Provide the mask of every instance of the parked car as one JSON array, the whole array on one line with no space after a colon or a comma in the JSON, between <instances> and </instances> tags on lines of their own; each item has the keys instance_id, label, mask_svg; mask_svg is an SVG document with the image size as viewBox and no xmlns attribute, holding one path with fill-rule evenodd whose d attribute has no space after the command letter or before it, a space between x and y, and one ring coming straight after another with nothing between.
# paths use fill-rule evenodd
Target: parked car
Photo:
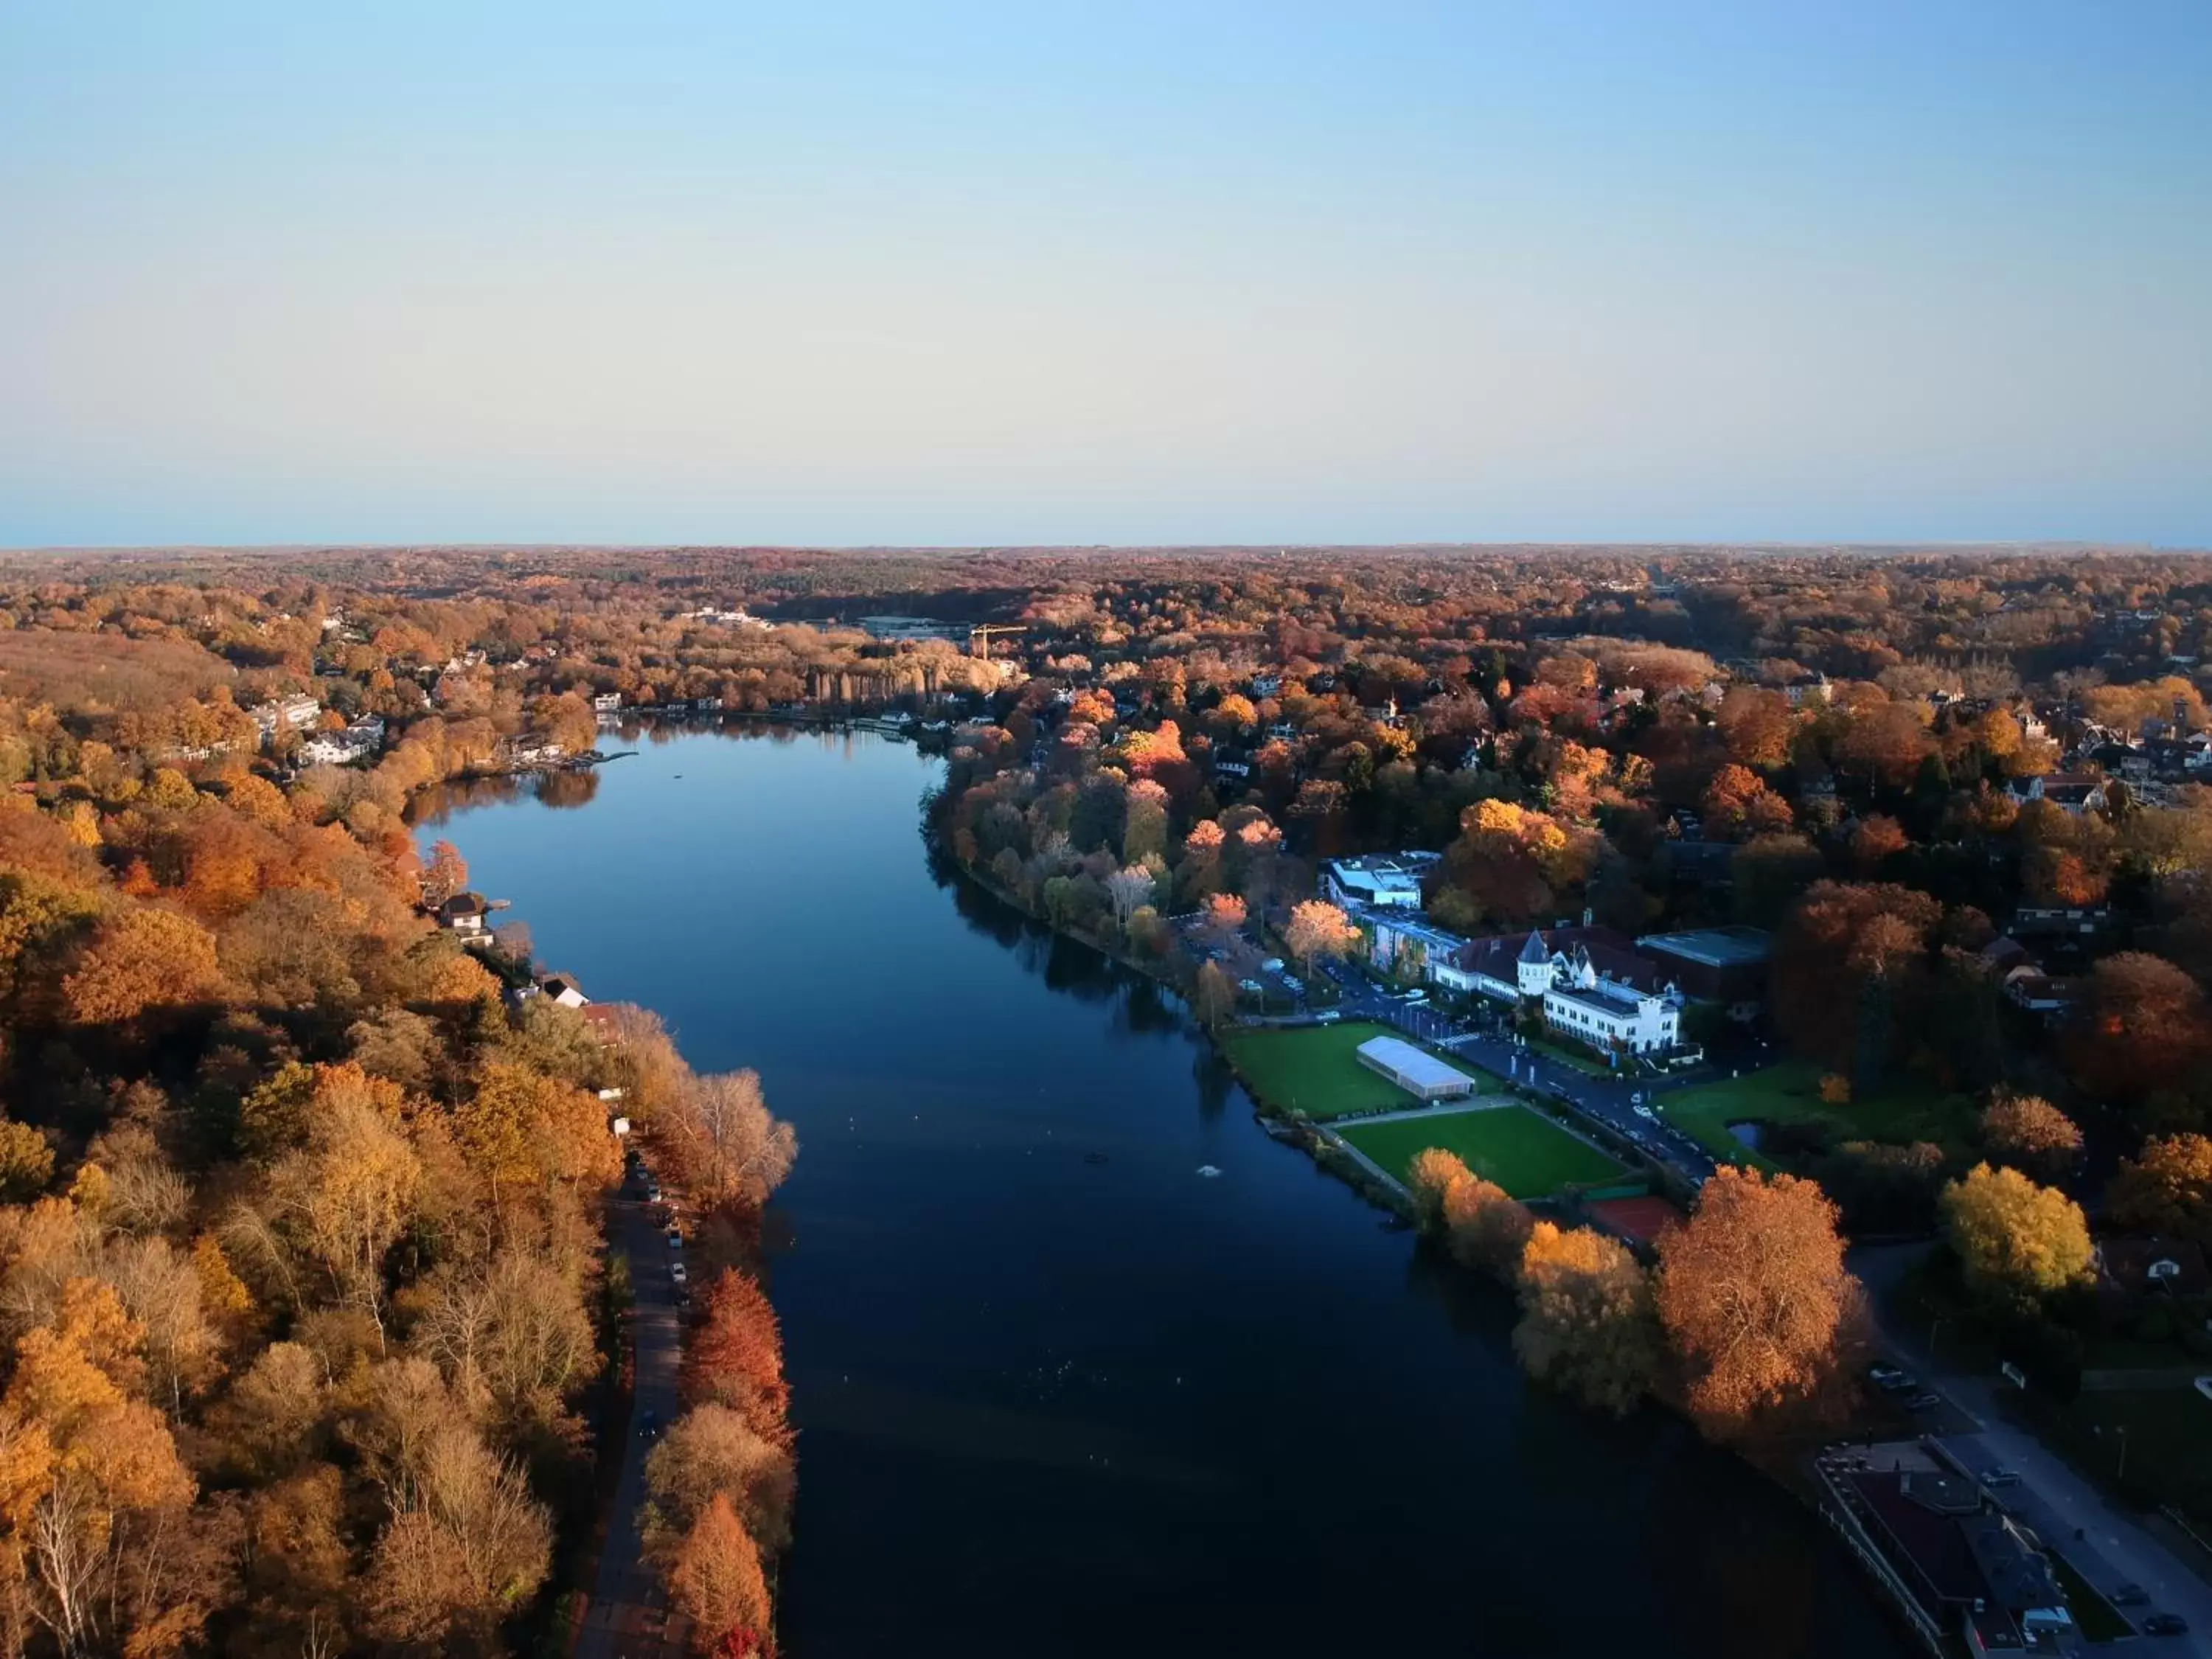
<instances>
[{"instance_id":1,"label":"parked car","mask_svg":"<svg viewBox=\"0 0 2212 1659\"><path fill-rule=\"evenodd\" d=\"M1899 1392L1915 1388L1916 1380L1911 1375L1898 1367L1884 1364L1877 1364L1869 1367L1869 1376L1879 1389L1887 1392Z\"/></svg>"},{"instance_id":2,"label":"parked car","mask_svg":"<svg viewBox=\"0 0 2212 1659\"><path fill-rule=\"evenodd\" d=\"M1341 1018L1340 1012L1335 1010L1323 1011L1316 1016L1316 1023L1324 1025L1338 1023Z\"/></svg>"},{"instance_id":3,"label":"parked car","mask_svg":"<svg viewBox=\"0 0 2212 1659\"><path fill-rule=\"evenodd\" d=\"M2001 1467L1988 1470L1981 1477L1982 1485L1991 1489L2000 1489L2017 1486L2022 1478L2017 1470Z\"/></svg>"},{"instance_id":4,"label":"parked car","mask_svg":"<svg viewBox=\"0 0 2212 1659\"><path fill-rule=\"evenodd\" d=\"M2144 1604L2148 1601L2148 1592L2139 1584L2131 1582L2122 1584L2111 1592L2107 1599L2116 1606L2136 1606Z\"/></svg>"},{"instance_id":5,"label":"parked car","mask_svg":"<svg viewBox=\"0 0 2212 1659\"><path fill-rule=\"evenodd\" d=\"M2156 1636L2177 1636L2188 1633L2189 1626L2185 1620L2179 1614L2169 1613L2159 1613L2152 1615L2143 1621L2142 1628L2146 1634Z\"/></svg>"},{"instance_id":6,"label":"parked car","mask_svg":"<svg viewBox=\"0 0 2212 1659\"><path fill-rule=\"evenodd\" d=\"M643 1409L639 1415L639 1425L642 1437L652 1438L657 1437L659 1427L659 1413L655 1408L648 1407Z\"/></svg>"},{"instance_id":7,"label":"parked car","mask_svg":"<svg viewBox=\"0 0 2212 1659\"><path fill-rule=\"evenodd\" d=\"M672 1224L666 1228L665 1236L669 1249L677 1250L683 1249L684 1238L679 1226Z\"/></svg>"},{"instance_id":8,"label":"parked car","mask_svg":"<svg viewBox=\"0 0 2212 1659\"><path fill-rule=\"evenodd\" d=\"M645 1185L645 1196L647 1203L657 1204L661 1201L662 1194L660 1187L657 1180L649 1179Z\"/></svg>"},{"instance_id":9,"label":"parked car","mask_svg":"<svg viewBox=\"0 0 2212 1659\"><path fill-rule=\"evenodd\" d=\"M688 1283L688 1272L685 1263L680 1259L672 1262L670 1267L670 1274L672 1283L679 1288L684 1287Z\"/></svg>"},{"instance_id":10,"label":"parked car","mask_svg":"<svg viewBox=\"0 0 2212 1659\"><path fill-rule=\"evenodd\" d=\"M1940 1408L1944 1403L1942 1395L1930 1392L1923 1392L1911 1397L1904 1402L1907 1409L1916 1413L1931 1411Z\"/></svg>"}]
</instances>

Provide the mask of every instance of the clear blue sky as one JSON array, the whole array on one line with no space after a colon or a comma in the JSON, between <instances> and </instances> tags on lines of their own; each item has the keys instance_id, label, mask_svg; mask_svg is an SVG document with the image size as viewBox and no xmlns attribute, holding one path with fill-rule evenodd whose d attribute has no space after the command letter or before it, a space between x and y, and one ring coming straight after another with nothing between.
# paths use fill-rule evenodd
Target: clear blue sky
<instances>
[{"instance_id":1,"label":"clear blue sky","mask_svg":"<svg viewBox=\"0 0 2212 1659\"><path fill-rule=\"evenodd\" d=\"M902 543L1662 538L2113 538L2212 544L2212 3L1764 3L876 5L154 3L15 0L0 7L0 544L407 539Z\"/></svg>"}]
</instances>

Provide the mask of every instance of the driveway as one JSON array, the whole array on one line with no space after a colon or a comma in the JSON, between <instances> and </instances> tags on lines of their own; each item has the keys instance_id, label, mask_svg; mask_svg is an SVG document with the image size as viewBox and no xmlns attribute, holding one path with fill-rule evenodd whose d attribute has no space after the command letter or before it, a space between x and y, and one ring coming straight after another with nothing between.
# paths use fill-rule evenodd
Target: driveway
<instances>
[{"instance_id":1,"label":"driveway","mask_svg":"<svg viewBox=\"0 0 2212 1659\"><path fill-rule=\"evenodd\" d=\"M631 1419L626 1428L623 1466L582 1633L576 1646L577 1659L658 1659L685 1651L678 1632L667 1631L666 1599L657 1576L642 1559L637 1519L645 1497L644 1464L654 1442L645 1437L638 1423L643 1411L653 1409L665 1427L679 1409L677 1381L680 1354L680 1324L667 1269L670 1254L664 1236L633 1181L628 1181L607 1206L608 1245L628 1258L634 1291L635 1383Z\"/></svg>"},{"instance_id":2,"label":"driveway","mask_svg":"<svg viewBox=\"0 0 2212 1659\"><path fill-rule=\"evenodd\" d=\"M2027 1431L2008 1422L1998 1411L1996 1395L2010 1384L1984 1375L1948 1368L1930 1358L1918 1334L1887 1328L1888 1345L1931 1386L1946 1395L1965 1421L1960 1431L1942 1434L1942 1444L1977 1473L2002 1467L2018 1472L2021 1482L1998 1493L2004 1504L2102 1594L2131 1583L2148 1592L2147 1605L2119 1609L2124 1616L2138 1620L2155 1610L2179 1613L2191 1626L2188 1637L2135 1639L2122 1650L2130 1659L2212 1655L2212 1585L2188 1567L2135 1517ZM1873 1303L1931 1247L1911 1244L1853 1249L1850 1264L1869 1286Z\"/></svg>"}]
</instances>

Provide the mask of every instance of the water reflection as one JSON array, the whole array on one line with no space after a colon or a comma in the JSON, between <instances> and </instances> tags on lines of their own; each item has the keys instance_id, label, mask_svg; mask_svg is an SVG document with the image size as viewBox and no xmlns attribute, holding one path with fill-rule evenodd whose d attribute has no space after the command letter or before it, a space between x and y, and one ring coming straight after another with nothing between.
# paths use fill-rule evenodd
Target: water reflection
<instances>
[{"instance_id":1,"label":"water reflection","mask_svg":"<svg viewBox=\"0 0 2212 1659\"><path fill-rule=\"evenodd\" d=\"M1891 1659L1899 1652L1833 1543L1784 1496L1656 1412L1613 1424L1528 1389L1511 1358L1512 1297L1401 1235L1308 1157L1261 1133L1242 1091L1158 985L930 866L914 818L925 771L911 750L865 737L770 727L763 740L643 740L603 773L590 811L550 813L510 780L455 793L433 811L483 809L451 830L487 894L504 897L594 998L635 1000L659 1010L702 1070L756 1066L774 1108L796 1122L803 1151L768 1223L801 1443L798 1542L781 1568L782 1645L799 1659L947 1652L966 1659L1385 1651L1557 1656L1632 1650L1645 1659L1747 1654Z\"/></svg>"}]
</instances>

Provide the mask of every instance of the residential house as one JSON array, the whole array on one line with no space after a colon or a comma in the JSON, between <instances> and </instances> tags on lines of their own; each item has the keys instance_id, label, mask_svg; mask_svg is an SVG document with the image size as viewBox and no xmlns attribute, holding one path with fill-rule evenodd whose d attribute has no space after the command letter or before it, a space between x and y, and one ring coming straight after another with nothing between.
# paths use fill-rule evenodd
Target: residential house
<instances>
[{"instance_id":1,"label":"residential house","mask_svg":"<svg viewBox=\"0 0 2212 1659\"><path fill-rule=\"evenodd\" d=\"M2093 935L2103 930L2112 921L2108 905L2071 907L2021 905L2015 909L2008 932L2021 938L2060 935Z\"/></svg>"},{"instance_id":2,"label":"residential house","mask_svg":"<svg viewBox=\"0 0 2212 1659\"><path fill-rule=\"evenodd\" d=\"M351 764L372 758L382 749L386 725L380 716L367 716L335 732L319 732L307 738L301 745L297 757L302 764Z\"/></svg>"},{"instance_id":3,"label":"residential house","mask_svg":"<svg viewBox=\"0 0 2212 1659\"><path fill-rule=\"evenodd\" d=\"M304 732L316 725L321 712L321 705L314 696L301 694L278 699L257 706L247 712L259 729L264 744L272 740L282 728Z\"/></svg>"},{"instance_id":4,"label":"residential house","mask_svg":"<svg viewBox=\"0 0 2212 1659\"><path fill-rule=\"evenodd\" d=\"M562 975L544 976L538 982L541 994L559 1006L572 1008L582 1008L590 1001L572 977Z\"/></svg>"},{"instance_id":5,"label":"residential house","mask_svg":"<svg viewBox=\"0 0 2212 1659\"><path fill-rule=\"evenodd\" d=\"M434 910L433 915L438 927L467 938L485 938L490 906L482 895L472 891L466 891L449 896Z\"/></svg>"},{"instance_id":6,"label":"residential house","mask_svg":"<svg viewBox=\"0 0 2212 1659\"><path fill-rule=\"evenodd\" d=\"M2071 816L2105 811L2107 803L2101 778L2091 775L2057 773L2008 781L2007 793L2020 805L2045 800Z\"/></svg>"},{"instance_id":7,"label":"residential house","mask_svg":"<svg viewBox=\"0 0 2212 1659\"><path fill-rule=\"evenodd\" d=\"M2008 969L2002 978L2003 994L2014 1005L2053 1023L2063 1018L2072 1009L2078 995L2078 981L2070 978L2053 977L2030 963L2022 963Z\"/></svg>"},{"instance_id":8,"label":"residential house","mask_svg":"<svg viewBox=\"0 0 2212 1659\"><path fill-rule=\"evenodd\" d=\"M2212 1275L2203 1249L2193 1242L2150 1236L2118 1236L2098 1240L2095 1248L2095 1267L2100 1281L2106 1289L2121 1292L2159 1291L2176 1295L2194 1295L2212 1285Z\"/></svg>"}]
</instances>

